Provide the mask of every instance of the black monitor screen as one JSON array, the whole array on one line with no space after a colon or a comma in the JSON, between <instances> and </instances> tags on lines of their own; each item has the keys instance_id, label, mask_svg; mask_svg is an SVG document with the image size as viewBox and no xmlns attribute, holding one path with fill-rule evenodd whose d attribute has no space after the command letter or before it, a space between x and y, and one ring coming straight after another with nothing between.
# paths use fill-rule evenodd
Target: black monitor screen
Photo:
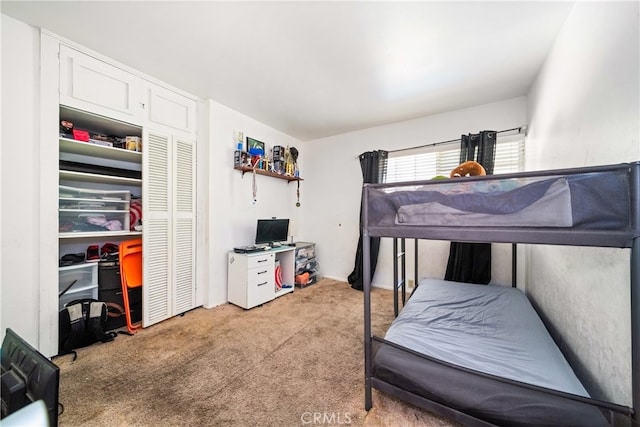
<instances>
[{"instance_id":1,"label":"black monitor screen","mask_svg":"<svg viewBox=\"0 0 640 427\"><path fill-rule=\"evenodd\" d=\"M265 244L277 242L283 242L287 241L288 235L288 231L289 219L258 219L257 224L256 237L255 244Z\"/></svg>"},{"instance_id":2,"label":"black monitor screen","mask_svg":"<svg viewBox=\"0 0 640 427\"><path fill-rule=\"evenodd\" d=\"M57 426L58 412L59 368L52 362L8 327L1 348L1 384L2 388L1 399L1 414L2 418L15 412L25 406L38 400L43 400L47 408L51 426Z\"/></svg>"}]
</instances>

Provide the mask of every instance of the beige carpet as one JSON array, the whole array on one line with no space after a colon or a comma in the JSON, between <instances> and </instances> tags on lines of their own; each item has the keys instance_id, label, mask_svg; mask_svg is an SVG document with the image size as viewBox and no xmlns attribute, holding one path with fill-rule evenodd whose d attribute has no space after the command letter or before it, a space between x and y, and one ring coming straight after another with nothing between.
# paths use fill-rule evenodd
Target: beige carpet
<instances>
[{"instance_id":1,"label":"beige carpet","mask_svg":"<svg viewBox=\"0 0 640 427\"><path fill-rule=\"evenodd\" d=\"M363 294L344 283L326 279L249 311L227 304L211 309L200 308L137 332L134 336L120 335L112 342L79 349L76 362L70 355L53 358L61 369L60 399L65 411L58 419L61 426L289 426L312 425L393 426L450 426L455 424L398 401L374 390L374 406L368 414L364 409L363 330ZM375 288L372 294L374 318L373 329L381 336L393 317L392 292Z\"/></svg>"}]
</instances>

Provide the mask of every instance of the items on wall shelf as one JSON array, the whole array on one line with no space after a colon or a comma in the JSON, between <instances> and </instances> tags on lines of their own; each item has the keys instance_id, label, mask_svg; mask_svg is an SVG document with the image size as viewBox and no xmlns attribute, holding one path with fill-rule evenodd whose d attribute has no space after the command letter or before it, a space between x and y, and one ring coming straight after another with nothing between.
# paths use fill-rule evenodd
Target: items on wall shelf
<instances>
[{"instance_id":1,"label":"items on wall shelf","mask_svg":"<svg viewBox=\"0 0 640 427\"><path fill-rule=\"evenodd\" d=\"M234 168L243 172L255 172L262 175L277 177L289 181L301 181L300 172L297 163L299 154L298 150L294 147L275 145L268 151L265 143L250 137L246 137L246 149L243 150L243 142L244 132L240 132L234 137L236 148L234 152Z\"/></svg>"},{"instance_id":2,"label":"items on wall shelf","mask_svg":"<svg viewBox=\"0 0 640 427\"><path fill-rule=\"evenodd\" d=\"M246 137L246 152L243 148L243 144L244 132L238 132L234 137L236 149L234 152L234 169L241 171L243 176L247 171L253 174L253 180L251 204L253 207L258 203L257 192L256 174L282 179L288 182L297 181L297 194L296 207L300 207L300 181L302 181L297 163L299 151L294 147L276 145L270 150L271 154L267 155L267 150L264 142L259 141L253 138Z\"/></svg>"},{"instance_id":3,"label":"items on wall shelf","mask_svg":"<svg viewBox=\"0 0 640 427\"><path fill-rule=\"evenodd\" d=\"M272 172L254 168L249 166L235 166L234 169L242 172L242 174L249 172L251 173L254 172L259 175L268 176L285 180L290 181L288 182L295 181L303 181L303 179L299 177L289 176L279 174Z\"/></svg>"}]
</instances>

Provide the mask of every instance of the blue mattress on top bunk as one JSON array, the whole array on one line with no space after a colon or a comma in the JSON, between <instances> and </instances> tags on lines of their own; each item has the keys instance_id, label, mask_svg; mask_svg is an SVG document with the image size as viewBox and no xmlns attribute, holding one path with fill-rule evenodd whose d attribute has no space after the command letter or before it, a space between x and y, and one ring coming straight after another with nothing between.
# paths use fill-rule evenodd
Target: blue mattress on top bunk
<instances>
[{"instance_id":1,"label":"blue mattress on top bunk","mask_svg":"<svg viewBox=\"0 0 640 427\"><path fill-rule=\"evenodd\" d=\"M419 193L421 197L415 197L421 203L410 203L404 206L398 206L396 221L401 224L426 226L431 225L445 225L466 226L479 224L502 227L514 226L567 227L573 226L570 185L566 178L557 178L531 183L517 188L517 180L497 181L491 185L485 182L454 185L442 192L420 192L408 193L415 196Z\"/></svg>"},{"instance_id":2,"label":"blue mattress on top bunk","mask_svg":"<svg viewBox=\"0 0 640 427\"><path fill-rule=\"evenodd\" d=\"M385 340L446 363L438 364L389 346L379 348L374 359L374 377L401 388L498 424L521 425L551 425L560 421L565 425L607 425L606 419L596 407L515 384L497 382L493 376L584 397L589 396L524 294L518 289L499 286L484 286L429 279L422 281L414 294L387 332ZM475 372L490 374L475 376Z\"/></svg>"},{"instance_id":3,"label":"blue mattress on top bunk","mask_svg":"<svg viewBox=\"0 0 640 427\"><path fill-rule=\"evenodd\" d=\"M442 180L420 183L422 185L390 186L370 190L369 226L382 227L396 225L426 226L489 227L550 227L613 230L628 229L630 225L629 178L625 170L567 176L503 178L499 176L475 177L476 180Z\"/></svg>"}]
</instances>

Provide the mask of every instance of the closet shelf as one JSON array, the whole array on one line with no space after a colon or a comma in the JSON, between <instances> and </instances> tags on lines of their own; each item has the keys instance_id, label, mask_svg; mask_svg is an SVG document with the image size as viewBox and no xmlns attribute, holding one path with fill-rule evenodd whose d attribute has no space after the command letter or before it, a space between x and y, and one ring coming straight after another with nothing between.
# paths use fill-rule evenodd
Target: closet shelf
<instances>
[{"instance_id":1,"label":"closet shelf","mask_svg":"<svg viewBox=\"0 0 640 427\"><path fill-rule=\"evenodd\" d=\"M285 180L289 182L294 181L303 181L303 179L299 177L290 176L276 173L259 169L255 169L256 174L263 175ZM254 168L246 166L235 166L233 169L241 171L243 175L248 172L253 174Z\"/></svg>"},{"instance_id":2,"label":"closet shelf","mask_svg":"<svg viewBox=\"0 0 640 427\"><path fill-rule=\"evenodd\" d=\"M111 184L132 185L141 185L142 180L137 178L131 178L90 173L62 170L59 171L60 180L70 180L82 182L90 182Z\"/></svg>"},{"instance_id":3,"label":"closet shelf","mask_svg":"<svg viewBox=\"0 0 640 427\"><path fill-rule=\"evenodd\" d=\"M119 231L107 231L85 232L59 232L59 239L68 239L91 238L100 238L122 236L141 236L143 232L137 231L130 231L123 230Z\"/></svg>"},{"instance_id":4,"label":"closet shelf","mask_svg":"<svg viewBox=\"0 0 640 427\"><path fill-rule=\"evenodd\" d=\"M100 157L109 159L140 163L142 158L142 153L140 152L105 146L94 144L87 142L81 142L71 139L61 137L59 138L60 146L60 151L66 153L95 157Z\"/></svg>"}]
</instances>

